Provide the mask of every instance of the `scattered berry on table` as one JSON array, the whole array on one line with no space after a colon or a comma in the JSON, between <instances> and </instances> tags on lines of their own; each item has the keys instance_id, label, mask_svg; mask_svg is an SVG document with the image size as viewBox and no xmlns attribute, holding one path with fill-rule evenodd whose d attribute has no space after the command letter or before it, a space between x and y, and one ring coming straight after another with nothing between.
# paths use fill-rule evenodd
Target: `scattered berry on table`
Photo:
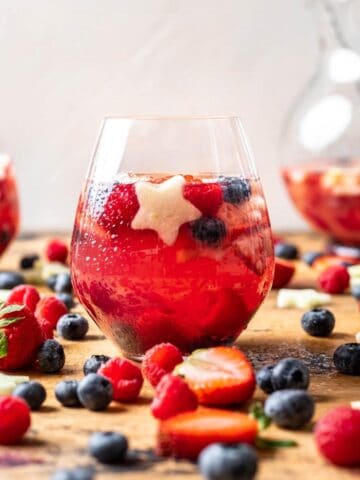
<instances>
[{"instance_id":1,"label":"scattered berry on table","mask_svg":"<svg viewBox=\"0 0 360 480\"><path fill-rule=\"evenodd\" d=\"M61 240L57 239L52 239L47 245L45 251L45 255L47 259L51 262L55 262L66 263L66 262L68 255L68 247L66 243Z\"/></svg>"},{"instance_id":2,"label":"scattered berry on table","mask_svg":"<svg viewBox=\"0 0 360 480\"><path fill-rule=\"evenodd\" d=\"M298 249L295 244L283 243L279 243L275 245L274 250L275 256L284 259L289 260L293 260L297 259L299 255Z\"/></svg>"},{"instance_id":3,"label":"scattered berry on table","mask_svg":"<svg viewBox=\"0 0 360 480\"><path fill-rule=\"evenodd\" d=\"M40 371L47 373L56 373L60 371L63 367L65 363L65 356L63 347L60 343L53 339L49 339L44 342L40 347L37 354L37 360Z\"/></svg>"},{"instance_id":4,"label":"scattered berry on table","mask_svg":"<svg viewBox=\"0 0 360 480\"><path fill-rule=\"evenodd\" d=\"M40 321L45 320L51 324L53 329L57 329L56 328L57 323L61 316L65 315L68 311L68 310L65 304L55 296L46 296L41 298L37 305L35 312L36 318Z\"/></svg>"},{"instance_id":5,"label":"scattered berry on table","mask_svg":"<svg viewBox=\"0 0 360 480\"><path fill-rule=\"evenodd\" d=\"M113 399L117 401L126 402L130 402L135 401L138 397L143 384L143 376L139 367L128 360L123 358L113 358L101 366L98 371L98 374L104 376L111 382L113 389Z\"/></svg>"},{"instance_id":6,"label":"scattered berry on table","mask_svg":"<svg viewBox=\"0 0 360 480\"><path fill-rule=\"evenodd\" d=\"M40 299L40 295L36 288L30 285L20 285L13 288L10 293L7 299L7 304L22 304L27 306L30 311L34 313L37 305Z\"/></svg>"},{"instance_id":7,"label":"scattered berry on table","mask_svg":"<svg viewBox=\"0 0 360 480\"><path fill-rule=\"evenodd\" d=\"M315 429L315 438L318 449L323 456L332 463L343 466L353 466L360 465L360 449L359 445L360 433L360 410L351 408L347 406L341 406L332 409L325 414L317 423Z\"/></svg>"},{"instance_id":8,"label":"scattered berry on table","mask_svg":"<svg viewBox=\"0 0 360 480\"><path fill-rule=\"evenodd\" d=\"M43 385L36 381L31 381L27 382L20 383L13 392L13 396L22 398L29 406L31 410L38 410L46 399L46 391Z\"/></svg>"},{"instance_id":9,"label":"scattered berry on table","mask_svg":"<svg viewBox=\"0 0 360 480\"><path fill-rule=\"evenodd\" d=\"M183 361L183 357L181 351L175 346L169 343L162 343L154 346L145 353L142 365L142 371L145 378L150 382L152 386L156 386L164 375L173 371L176 365Z\"/></svg>"},{"instance_id":10,"label":"scattered berry on table","mask_svg":"<svg viewBox=\"0 0 360 480\"><path fill-rule=\"evenodd\" d=\"M233 204L239 204L250 199L251 195L251 187L249 181L245 179L234 177L221 177L220 180L223 193L223 198L225 202Z\"/></svg>"},{"instance_id":11,"label":"scattered berry on table","mask_svg":"<svg viewBox=\"0 0 360 480\"><path fill-rule=\"evenodd\" d=\"M83 366L83 369L84 375L88 375L90 373L97 373L100 367L111 359L112 358L106 355L91 355L85 362Z\"/></svg>"},{"instance_id":12,"label":"scattered berry on table","mask_svg":"<svg viewBox=\"0 0 360 480\"><path fill-rule=\"evenodd\" d=\"M8 305L0 304L0 370L12 370L22 368L28 366L33 360L36 355L37 350L43 340L43 335L40 327L32 312L25 305Z\"/></svg>"},{"instance_id":13,"label":"scattered berry on table","mask_svg":"<svg viewBox=\"0 0 360 480\"><path fill-rule=\"evenodd\" d=\"M326 309L316 308L303 314L301 321L301 325L305 332L312 336L319 337L325 337L330 335L334 328L335 324L335 318L332 312Z\"/></svg>"},{"instance_id":14,"label":"scattered berry on table","mask_svg":"<svg viewBox=\"0 0 360 480\"><path fill-rule=\"evenodd\" d=\"M275 266L273 282L272 287L274 289L279 289L285 287L289 283L293 276L296 270L294 262L278 258L275 258Z\"/></svg>"},{"instance_id":15,"label":"scattered berry on table","mask_svg":"<svg viewBox=\"0 0 360 480\"><path fill-rule=\"evenodd\" d=\"M93 467L76 467L71 469L66 469L56 470L50 478L50 480L93 480L95 477L95 473Z\"/></svg>"},{"instance_id":16,"label":"scattered berry on table","mask_svg":"<svg viewBox=\"0 0 360 480\"><path fill-rule=\"evenodd\" d=\"M151 411L154 417L163 420L182 412L191 411L196 409L198 405L198 400L195 394L184 380L171 374L165 374L162 378L156 388L156 392L153 400L151 404Z\"/></svg>"},{"instance_id":17,"label":"scattered berry on table","mask_svg":"<svg viewBox=\"0 0 360 480\"><path fill-rule=\"evenodd\" d=\"M324 256L324 254L320 252L306 252L302 255L302 259L307 265L312 266L316 259L320 258L320 257Z\"/></svg>"},{"instance_id":18,"label":"scattered berry on table","mask_svg":"<svg viewBox=\"0 0 360 480\"><path fill-rule=\"evenodd\" d=\"M79 382L75 380L63 380L56 384L54 393L56 398L63 406L70 407L77 407L81 405L78 396L77 391Z\"/></svg>"},{"instance_id":19,"label":"scattered berry on table","mask_svg":"<svg viewBox=\"0 0 360 480\"><path fill-rule=\"evenodd\" d=\"M301 389L305 390L308 388L310 381L310 375L308 369L304 363L294 358L285 358L278 362L274 367L272 374L272 384L274 390L291 389Z\"/></svg>"},{"instance_id":20,"label":"scattered berry on table","mask_svg":"<svg viewBox=\"0 0 360 480\"><path fill-rule=\"evenodd\" d=\"M5 396L0 397L0 415L1 419L0 426L0 445L10 445L18 443L22 438L30 426L31 420L29 407L23 399L15 397Z\"/></svg>"},{"instance_id":21,"label":"scattered berry on table","mask_svg":"<svg viewBox=\"0 0 360 480\"><path fill-rule=\"evenodd\" d=\"M219 480L223 479L230 480L252 480L255 476L257 471L258 461L257 455L255 449L250 445L239 443L231 444L215 443L205 448L199 455L198 464L201 473L206 480Z\"/></svg>"},{"instance_id":22,"label":"scattered berry on table","mask_svg":"<svg viewBox=\"0 0 360 480\"><path fill-rule=\"evenodd\" d=\"M344 292L349 286L350 278L347 268L342 265L334 265L321 272L318 280L320 288L327 293L334 294L340 294Z\"/></svg>"},{"instance_id":23,"label":"scattered berry on table","mask_svg":"<svg viewBox=\"0 0 360 480\"><path fill-rule=\"evenodd\" d=\"M71 313L61 316L57 324L57 333L65 339L70 340L80 340L84 338L89 328L89 324L86 318L76 313Z\"/></svg>"},{"instance_id":24,"label":"scattered berry on table","mask_svg":"<svg viewBox=\"0 0 360 480\"><path fill-rule=\"evenodd\" d=\"M194 238L204 244L211 246L217 246L223 239L226 235L226 229L225 225L223 221L219 219L211 217L200 217L199 219L192 222L191 224L191 228Z\"/></svg>"},{"instance_id":25,"label":"scattered berry on table","mask_svg":"<svg viewBox=\"0 0 360 480\"><path fill-rule=\"evenodd\" d=\"M128 442L126 437L122 434L114 432L95 432L90 437L88 447L89 453L101 463L109 464L122 463L125 459L128 449Z\"/></svg>"},{"instance_id":26,"label":"scattered berry on table","mask_svg":"<svg viewBox=\"0 0 360 480\"><path fill-rule=\"evenodd\" d=\"M72 293L73 289L71 279L70 273L64 273L59 273L56 277L53 289L57 293Z\"/></svg>"},{"instance_id":27,"label":"scattered berry on table","mask_svg":"<svg viewBox=\"0 0 360 480\"><path fill-rule=\"evenodd\" d=\"M173 456L177 458L185 458L191 460L196 460L200 452L209 445L217 442L231 444L242 442L250 444L254 443L258 433L258 422L245 413L230 411L221 409L207 408L201 407L194 411L182 413L168 419L159 422L158 442L156 450L158 454L165 456Z\"/></svg>"},{"instance_id":28,"label":"scattered berry on table","mask_svg":"<svg viewBox=\"0 0 360 480\"><path fill-rule=\"evenodd\" d=\"M32 269L34 266L35 262L39 260L39 255L37 254L29 254L31 255L26 255L22 257L21 258L19 264L20 269L27 270Z\"/></svg>"},{"instance_id":29,"label":"scattered berry on table","mask_svg":"<svg viewBox=\"0 0 360 480\"><path fill-rule=\"evenodd\" d=\"M274 367L273 365L268 365L264 367L257 371L256 376L256 382L260 389L264 391L266 393L271 393L275 390L274 389L272 382L272 374Z\"/></svg>"},{"instance_id":30,"label":"scattered berry on table","mask_svg":"<svg viewBox=\"0 0 360 480\"><path fill-rule=\"evenodd\" d=\"M58 274L52 274L46 278L46 284L53 292L54 290L57 277Z\"/></svg>"},{"instance_id":31,"label":"scattered berry on table","mask_svg":"<svg viewBox=\"0 0 360 480\"><path fill-rule=\"evenodd\" d=\"M96 411L105 410L111 402L113 398L113 388L111 382L103 376L93 373L87 375L79 382L77 391L78 397L82 405L89 410Z\"/></svg>"},{"instance_id":32,"label":"scattered berry on table","mask_svg":"<svg viewBox=\"0 0 360 480\"><path fill-rule=\"evenodd\" d=\"M333 357L334 364L337 370L341 373L348 375L360 376L360 343L347 343L338 347L335 351Z\"/></svg>"},{"instance_id":33,"label":"scattered berry on table","mask_svg":"<svg viewBox=\"0 0 360 480\"><path fill-rule=\"evenodd\" d=\"M266 399L264 407L265 413L268 417L272 419L277 426L292 429L297 429L302 427L310 421L314 414L315 408L314 400L308 392L298 389L287 389L274 392Z\"/></svg>"},{"instance_id":34,"label":"scattered berry on table","mask_svg":"<svg viewBox=\"0 0 360 480\"><path fill-rule=\"evenodd\" d=\"M2 271L4 272L0 272L0 289L9 290L10 290L19 285L21 285L25 283L25 279L24 278L20 273L7 271Z\"/></svg>"},{"instance_id":35,"label":"scattered berry on table","mask_svg":"<svg viewBox=\"0 0 360 480\"><path fill-rule=\"evenodd\" d=\"M174 373L183 377L190 387L198 396L199 403L206 405L229 405L248 401L253 395L256 385L255 374L252 366L246 357L241 351L234 347L227 347L223 346L196 350L174 369Z\"/></svg>"},{"instance_id":36,"label":"scattered berry on table","mask_svg":"<svg viewBox=\"0 0 360 480\"><path fill-rule=\"evenodd\" d=\"M62 301L67 308L69 310L70 310L75 307L75 302L73 297L72 294L68 293L60 293L55 296L61 301Z\"/></svg>"}]
</instances>

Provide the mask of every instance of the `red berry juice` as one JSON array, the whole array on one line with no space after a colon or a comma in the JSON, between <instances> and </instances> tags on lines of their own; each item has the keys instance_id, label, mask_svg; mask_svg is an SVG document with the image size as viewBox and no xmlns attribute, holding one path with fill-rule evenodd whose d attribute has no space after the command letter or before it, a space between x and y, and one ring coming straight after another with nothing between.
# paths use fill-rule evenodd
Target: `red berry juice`
<instances>
[{"instance_id":1,"label":"red berry juice","mask_svg":"<svg viewBox=\"0 0 360 480\"><path fill-rule=\"evenodd\" d=\"M11 161L7 155L0 155L0 255L2 254L10 242L17 233L19 224L19 210L18 197L15 176Z\"/></svg>"}]
</instances>

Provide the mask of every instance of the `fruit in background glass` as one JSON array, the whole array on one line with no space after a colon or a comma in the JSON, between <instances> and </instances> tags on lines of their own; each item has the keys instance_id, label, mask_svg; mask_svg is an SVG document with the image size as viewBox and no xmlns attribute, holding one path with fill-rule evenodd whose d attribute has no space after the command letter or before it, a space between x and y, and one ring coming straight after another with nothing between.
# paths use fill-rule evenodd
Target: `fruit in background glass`
<instances>
[{"instance_id":1,"label":"fruit in background glass","mask_svg":"<svg viewBox=\"0 0 360 480\"><path fill-rule=\"evenodd\" d=\"M290 281L294 275L296 268L294 262L281 259L282 258L275 258L275 266L274 277L272 287L274 289L279 289L285 287Z\"/></svg>"},{"instance_id":2,"label":"fruit in background glass","mask_svg":"<svg viewBox=\"0 0 360 480\"><path fill-rule=\"evenodd\" d=\"M15 175L12 163L8 155L0 154L0 254L2 254L10 242L18 232L19 222L19 206Z\"/></svg>"}]
</instances>

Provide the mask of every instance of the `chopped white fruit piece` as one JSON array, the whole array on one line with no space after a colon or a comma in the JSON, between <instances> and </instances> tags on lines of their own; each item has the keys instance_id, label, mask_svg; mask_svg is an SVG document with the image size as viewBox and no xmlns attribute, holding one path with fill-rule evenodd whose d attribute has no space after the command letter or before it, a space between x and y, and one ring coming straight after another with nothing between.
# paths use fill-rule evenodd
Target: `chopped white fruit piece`
<instances>
[{"instance_id":1,"label":"chopped white fruit piece","mask_svg":"<svg viewBox=\"0 0 360 480\"><path fill-rule=\"evenodd\" d=\"M27 376L8 375L6 374L0 373L0 395L11 395L15 389L17 385L24 382L29 381L29 377Z\"/></svg>"},{"instance_id":2,"label":"chopped white fruit piece","mask_svg":"<svg viewBox=\"0 0 360 480\"><path fill-rule=\"evenodd\" d=\"M0 372L0 381L3 379L7 379L14 382L15 384L19 384L30 380L30 377L25 375L11 375L5 374Z\"/></svg>"},{"instance_id":3,"label":"chopped white fruit piece","mask_svg":"<svg viewBox=\"0 0 360 480\"><path fill-rule=\"evenodd\" d=\"M313 289L304 289L300 290L290 289L280 289L278 293L277 300L277 308L299 308L303 309L306 308L310 309L319 306L326 305L331 302L331 295L323 293L318 292Z\"/></svg>"},{"instance_id":4,"label":"chopped white fruit piece","mask_svg":"<svg viewBox=\"0 0 360 480\"><path fill-rule=\"evenodd\" d=\"M357 332L355 336L355 339L357 343L360 343L360 332Z\"/></svg>"},{"instance_id":5,"label":"chopped white fruit piece","mask_svg":"<svg viewBox=\"0 0 360 480\"><path fill-rule=\"evenodd\" d=\"M360 285L360 278L352 277L350 277L350 287L352 288L356 286Z\"/></svg>"},{"instance_id":6,"label":"chopped white fruit piece","mask_svg":"<svg viewBox=\"0 0 360 480\"><path fill-rule=\"evenodd\" d=\"M6 302L7 299L10 293L10 290L6 289L0 289L0 302Z\"/></svg>"},{"instance_id":7,"label":"chopped white fruit piece","mask_svg":"<svg viewBox=\"0 0 360 480\"><path fill-rule=\"evenodd\" d=\"M359 409L360 411L360 400L356 401L352 401L351 403L351 407L354 409Z\"/></svg>"},{"instance_id":8,"label":"chopped white fruit piece","mask_svg":"<svg viewBox=\"0 0 360 480\"><path fill-rule=\"evenodd\" d=\"M351 278L352 279L356 278L360 278L360 265L354 265L347 268L348 272Z\"/></svg>"},{"instance_id":9,"label":"chopped white fruit piece","mask_svg":"<svg viewBox=\"0 0 360 480\"><path fill-rule=\"evenodd\" d=\"M135 187L138 200L140 207L131 224L132 228L136 230L150 229L156 231L161 239L168 245L172 245L175 241L177 237L179 229L183 224L197 219L201 216L201 212L190 202L183 197L183 188L185 181L183 176L177 175L159 184L154 184L142 181L138 182Z\"/></svg>"},{"instance_id":10,"label":"chopped white fruit piece","mask_svg":"<svg viewBox=\"0 0 360 480\"><path fill-rule=\"evenodd\" d=\"M69 268L61 263L59 262L47 262L49 263L44 263L41 270L41 277L43 281L46 281L50 276L55 275L62 273L69 273Z\"/></svg>"}]
</instances>

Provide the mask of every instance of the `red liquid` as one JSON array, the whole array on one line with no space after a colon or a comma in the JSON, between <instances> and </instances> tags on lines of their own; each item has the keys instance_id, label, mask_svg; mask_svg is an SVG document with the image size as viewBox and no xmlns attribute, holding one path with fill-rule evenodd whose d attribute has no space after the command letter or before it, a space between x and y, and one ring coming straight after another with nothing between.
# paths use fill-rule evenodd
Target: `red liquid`
<instances>
[{"instance_id":1,"label":"red liquid","mask_svg":"<svg viewBox=\"0 0 360 480\"><path fill-rule=\"evenodd\" d=\"M191 222L181 226L175 242L171 245L165 244L154 229L134 230L130 225L139 208L134 183L116 185L92 184L90 188L91 193L83 196L79 203L72 243L72 271L74 287L81 302L102 330L118 344L127 355L136 356L143 354L147 349L160 342L172 342L186 354L196 348L232 342L246 326L262 302L271 285L273 273L273 250L268 217L259 182L251 180L251 197L239 205L223 202L221 186L215 180L207 179L207 183L189 176L183 191L184 196L205 214L223 220L227 233L217 245L207 245L193 237ZM127 182L135 182L145 179L157 184L169 177L152 176L142 177L127 177Z\"/></svg>"},{"instance_id":2,"label":"red liquid","mask_svg":"<svg viewBox=\"0 0 360 480\"><path fill-rule=\"evenodd\" d=\"M360 160L355 159L344 162L337 161L329 162L320 161L301 167L285 168L282 173L289 193L298 210L313 227L327 234L336 240L346 244L360 246Z\"/></svg>"},{"instance_id":3,"label":"red liquid","mask_svg":"<svg viewBox=\"0 0 360 480\"><path fill-rule=\"evenodd\" d=\"M10 242L14 237L18 231L19 217L19 210L17 190L13 169L8 157L0 156L0 255L2 254Z\"/></svg>"}]
</instances>

